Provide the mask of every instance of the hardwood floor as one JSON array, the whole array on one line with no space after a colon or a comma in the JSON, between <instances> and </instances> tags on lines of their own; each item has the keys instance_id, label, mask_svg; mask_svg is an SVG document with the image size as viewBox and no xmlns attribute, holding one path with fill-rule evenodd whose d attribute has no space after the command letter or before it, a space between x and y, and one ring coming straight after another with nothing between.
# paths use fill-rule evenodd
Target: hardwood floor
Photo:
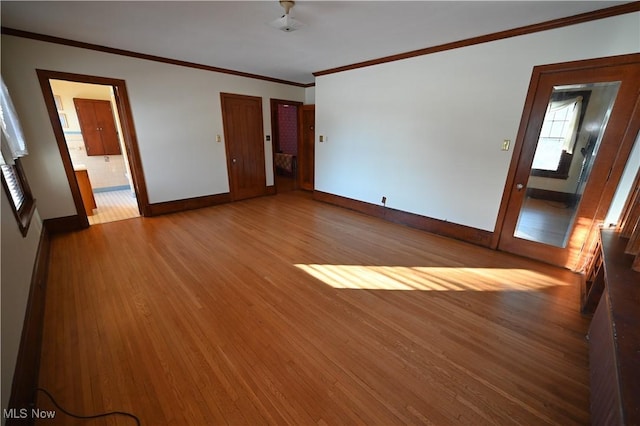
<instances>
[{"instance_id":1,"label":"hardwood floor","mask_svg":"<svg viewBox=\"0 0 640 426\"><path fill-rule=\"evenodd\" d=\"M580 316L578 278L570 272L536 262L436 236L311 200L310 195L296 191L176 214L108 223L79 232L53 236L47 298L40 382L69 410L83 414L122 409L138 415L143 425L282 424L308 425L389 424L588 424L588 398L587 319ZM39 421L41 425L81 425L58 411L55 420ZM131 419L92 420L92 425L132 425ZM53 407L41 396L38 407L49 409Z\"/></svg>"},{"instance_id":2,"label":"hardwood floor","mask_svg":"<svg viewBox=\"0 0 640 426\"><path fill-rule=\"evenodd\" d=\"M275 185L278 193L282 193L297 190L298 186L295 178L289 176L285 176L277 174L274 177Z\"/></svg>"},{"instance_id":3,"label":"hardwood floor","mask_svg":"<svg viewBox=\"0 0 640 426\"><path fill-rule=\"evenodd\" d=\"M568 207L565 203L527 197L524 201L515 236L521 238L561 247L565 246L568 232L572 224L573 217L575 212L574 208Z\"/></svg>"}]
</instances>

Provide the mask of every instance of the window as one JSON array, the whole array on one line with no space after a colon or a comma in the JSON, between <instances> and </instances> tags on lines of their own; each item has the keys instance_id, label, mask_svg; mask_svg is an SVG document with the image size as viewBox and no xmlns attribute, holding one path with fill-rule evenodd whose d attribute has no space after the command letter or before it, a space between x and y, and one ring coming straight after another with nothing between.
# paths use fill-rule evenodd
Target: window
<instances>
[{"instance_id":1,"label":"window","mask_svg":"<svg viewBox=\"0 0 640 426\"><path fill-rule=\"evenodd\" d=\"M23 186L18 175L16 167L4 164L1 167L5 185L8 193L11 197L13 204L16 209L20 209L24 205L25 199L25 194Z\"/></svg>"},{"instance_id":2,"label":"window","mask_svg":"<svg viewBox=\"0 0 640 426\"><path fill-rule=\"evenodd\" d=\"M24 138L20 124L6 86L3 79L1 83L0 110L1 139L0 148L0 168L2 172L2 184L10 202L20 230L23 236L26 236L35 208L35 203L33 198L20 162L20 158L27 155L27 151Z\"/></svg>"},{"instance_id":3,"label":"window","mask_svg":"<svg viewBox=\"0 0 640 426\"><path fill-rule=\"evenodd\" d=\"M19 228L23 236L26 236L35 208L35 203L29 188L23 171L19 159L16 159L14 165L6 164L1 164L2 176L2 183L10 202L13 211L18 223Z\"/></svg>"},{"instance_id":4,"label":"window","mask_svg":"<svg viewBox=\"0 0 640 426\"><path fill-rule=\"evenodd\" d=\"M573 152L581 126L590 92L559 92L549 103L543 122L532 166L532 175L560 179L568 179L573 156Z\"/></svg>"}]
</instances>

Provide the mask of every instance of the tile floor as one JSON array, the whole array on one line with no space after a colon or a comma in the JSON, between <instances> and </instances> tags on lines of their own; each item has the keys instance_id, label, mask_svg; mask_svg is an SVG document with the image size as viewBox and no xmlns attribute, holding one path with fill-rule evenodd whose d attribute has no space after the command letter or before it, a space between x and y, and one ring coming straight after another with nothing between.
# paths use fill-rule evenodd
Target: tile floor
<instances>
[{"instance_id":1,"label":"tile floor","mask_svg":"<svg viewBox=\"0 0 640 426\"><path fill-rule=\"evenodd\" d=\"M98 224L116 221L140 216L135 196L130 190L120 190L118 191L111 191L94 193L94 197L98 208L94 210L94 215L88 217L90 225Z\"/></svg>"}]
</instances>

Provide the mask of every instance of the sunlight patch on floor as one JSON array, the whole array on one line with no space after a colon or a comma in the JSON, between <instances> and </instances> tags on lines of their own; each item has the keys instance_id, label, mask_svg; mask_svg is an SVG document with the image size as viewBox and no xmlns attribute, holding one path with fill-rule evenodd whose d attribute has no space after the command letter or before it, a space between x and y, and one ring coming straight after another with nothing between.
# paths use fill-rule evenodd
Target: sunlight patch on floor
<instances>
[{"instance_id":1,"label":"sunlight patch on floor","mask_svg":"<svg viewBox=\"0 0 640 426\"><path fill-rule=\"evenodd\" d=\"M432 267L378 266L344 265L296 264L295 266L317 279L335 288L346 289L391 290L422 291L536 291L544 288L572 284L534 271L523 269L477 268Z\"/></svg>"}]
</instances>

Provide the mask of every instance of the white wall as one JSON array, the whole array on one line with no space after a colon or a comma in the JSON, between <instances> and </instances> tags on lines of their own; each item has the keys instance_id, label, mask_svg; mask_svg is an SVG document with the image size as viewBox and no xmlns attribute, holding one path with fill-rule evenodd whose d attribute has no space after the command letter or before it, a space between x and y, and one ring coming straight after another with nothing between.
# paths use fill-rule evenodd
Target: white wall
<instances>
[{"instance_id":1,"label":"white wall","mask_svg":"<svg viewBox=\"0 0 640 426\"><path fill-rule=\"evenodd\" d=\"M622 176L607 215L604 221L605 226L610 225L617 225L620 219L621 214L627 199L628 195L633 188L632 187L634 180L640 169L640 133L635 141L634 146L631 152Z\"/></svg>"},{"instance_id":2,"label":"white wall","mask_svg":"<svg viewBox=\"0 0 640 426\"><path fill-rule=\"evenodd\" d=\"M0 190L1 206L1 225L0 229L1 239L1 297L1 394L2 408L7 408L23 325L33 269L42 228L42 223L37 211L34 215L27 236L23 238L11 208L10 202L4 190ZM22 160L23 164L28 157Z\"/></svg>"},{"instance_id":3,"label":"white wall","mask_svg":"<svg viewBox=\"0 0 640 426\"><path fill-rule=\"evenodd\" d=\"M229 188L224 144L215 142L216 134L223 135L220 99L220 91L263 97L264 135L271 135L269 98L304 101L306 89L298 87L93 51L10 36L2 35L2 72L19 114L27 117L23 122L24 131L31 151L32 165L27 171L43 219L75 215L76 211L36 75L36 68L121 79L126 80L150 203L155 203L228 192ZM272 154L271 142L265 142L265 160L267 175L267 185L273 185Z\"/></svg>"},{"instance_id":4,"label":"white wall","mask_svg":"<svg viewBox=\"0 0 640 426\"><path fill-rule=\"evenodd\" d=\"M305 97L304 104L311 105L315 103L315 86L311 86L313 87L309 87L305 88Z\"/></svg>"},{"instance_id":5,"label":"white wall","mask_svg":"<svg viewBox=\"0 0 640 426\"><path fill-rule=\"evenodd\" d=\"M388 207L490 231L494 228L512 153L499 150L504 139L515 140L533 66L538 65L636 52L640 51L640 12L557 29L319 77L316 81L316 136L325 135L326 143L316 142L315 186L318 190L379 205L382 195L386 196Z\"/></svg>"}]
</instances>

